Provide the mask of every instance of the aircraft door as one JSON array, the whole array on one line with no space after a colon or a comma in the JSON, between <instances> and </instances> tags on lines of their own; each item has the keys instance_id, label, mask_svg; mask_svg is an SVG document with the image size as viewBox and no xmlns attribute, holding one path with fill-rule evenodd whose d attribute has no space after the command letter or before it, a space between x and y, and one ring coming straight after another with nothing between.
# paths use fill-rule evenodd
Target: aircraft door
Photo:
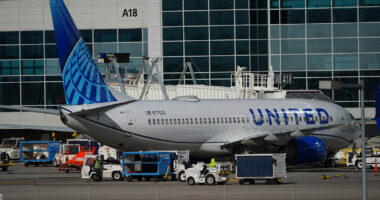
<instances>
[{"instance_id":1,"label":"aircraft door","mask_svg":"<svg viewBox=\"0 0 380 200\"><path fill-rule=\"evenodd\" d=\"M131 112L126 112L125 115L126 115L127 129L128 132L134 133L135 129L135 118L133 113Z\"/></svg>"}]
</instances>

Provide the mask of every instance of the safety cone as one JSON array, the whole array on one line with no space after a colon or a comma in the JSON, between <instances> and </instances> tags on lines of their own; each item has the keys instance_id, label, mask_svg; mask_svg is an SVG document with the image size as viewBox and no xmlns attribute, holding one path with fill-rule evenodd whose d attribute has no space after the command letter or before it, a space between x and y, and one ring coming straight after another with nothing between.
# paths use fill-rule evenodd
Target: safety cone
<instances>
[{"instance_id":1,"label":"safety cone","mask_svg":"<svg viewBox=\"0 0 380 200\"><path fill-rule=\"evenodd\" d=\"M378 175L378 171L377 160L375 158L375 169L374 167L375 171L375 175L377 176Z\"/></svg>"}]
</instances>

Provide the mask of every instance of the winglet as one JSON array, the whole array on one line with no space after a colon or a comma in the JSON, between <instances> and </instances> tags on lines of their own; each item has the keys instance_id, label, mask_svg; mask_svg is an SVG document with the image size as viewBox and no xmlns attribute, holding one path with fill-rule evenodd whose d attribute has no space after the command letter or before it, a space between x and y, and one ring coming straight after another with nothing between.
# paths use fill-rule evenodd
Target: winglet
<instances>
[{"instance_id":1,"label":"winglet","mask_svg":"<svg viewBox=\"0 0 380 200\"><path fill-rule=\"evenodd\" d=\"M379 83L376 83L376 89L375 93L376 97L376 113L375 118L378 128L379 132L380 130L380 87Z\"/></svg>"},{"instance_id":2,"label":"winglet","mask_svg":"<svg viewBox=\"0 0 380 200\"><path fill-rule=\"evenodd\" d=\"M104 81L93 60L92 55L88 50L70 14L62 0L50 0L50 5L54 28L61 69L65 95L67 105L72 105L89 104L111 102L117 101Z\"/></svg>"}]
</instances>

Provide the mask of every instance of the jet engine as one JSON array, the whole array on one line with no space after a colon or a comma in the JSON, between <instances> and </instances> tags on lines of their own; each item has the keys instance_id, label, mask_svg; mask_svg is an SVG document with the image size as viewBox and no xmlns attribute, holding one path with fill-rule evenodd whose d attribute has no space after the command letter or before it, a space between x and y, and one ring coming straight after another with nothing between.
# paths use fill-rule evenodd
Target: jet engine
<instances>
[{"instance_id":1,"label":"jet engine","mask_svg":"<svg viewBox=\"0 0 380 200\"><path fill-rule=\"evenodd\" d=\"M288 144L280 149L280 152L286 153L287 155L287 160L289 164L298 164L303 163L318 162L322 161L326 158L327 154L326 146L324 142L320 139L312 136L309 136L305 137L301 137L292 139Z\"/></svg>"}]
</instances>

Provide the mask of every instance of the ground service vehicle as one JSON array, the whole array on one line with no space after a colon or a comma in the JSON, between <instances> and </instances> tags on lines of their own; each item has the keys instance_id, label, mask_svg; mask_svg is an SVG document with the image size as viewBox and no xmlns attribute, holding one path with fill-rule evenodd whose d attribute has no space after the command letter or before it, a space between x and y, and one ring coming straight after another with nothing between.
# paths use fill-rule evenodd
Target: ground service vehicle
<instances>
[{"instance_id":1,"label":"ground service vehicle","mask_svg":"<svg viewBox=\"0 0 380 200\"><path fill-rule=\"evenodd\" d=\"M172 180L178 179L179 180L182 182L185 182L186 180L185 170L189 167L191 167L191 164L189 158L189 151L168 151L166 152L170 152L170 159L172 167L171 166L171 171L172 175L171 176Z\"/></svg>"},{"instance_id":2,"label":"ground service vehicle","mask_svg":"<svg viewBox=\"0 0 380 200\"><path fill-rule=\"evenodd\" d=\"M19 150L20 142L25 140L24 139L23 137L13 137L11 138L3 139L0 149L0 154L4 152L6 153L8 158L12 160L19 159L20 157L20 148Z\"/></svg>"},{"instance_id":3,"label":"ground service vehicle","mask_svg":"<svg viewBox=\"0 0 380 200\"><path fill-rule=\"evenodd\" d=\"M201 162L199 163L198 163L192 167L185 170L186 180L189 185L193 185L197 183L202 184L213 185L217 183L222 184L226 182L230 171L229 172L230 167L228 163L216 163L215 167L207 167L209 166Z\"/></svg>"},{"instance_id":4,"label":"ground service vehicle","mask_svg":"<svg viewBox=\"0 0 380 200\"><path fill-rule=\"evenodd\" d=\"M29 165L33 165L37 166L41 164L45 165L46 166L48 164L52 164L53 161L56 153L59 152L59 147L61 143L60 141L22 141L20 144L20 160L21 162L25 162L24 164L27 168Z\"/></svg>"},{"instance_id":5,"label":"ground service vehicle","mask_svg":"<svg viewBox=\"0 0 380 200\"><path fill-rule=\"evenodd\" d=\"M378 167L380 164L380 155L377 151L373 151L376 149L374 148L367 148L366 151L366 166L372 168L374 168L377 163ZM362 158L362 154L361 150L348 154L347 159L347 166L354 166L359 169L360 169L363 167Z\"/></svg>"},{"instance_id":6,"label":"ground service vehicle","mask_svg":"<svg viewBox=\"0 0 380 200\"><path fill-rule=\"evenodd\" d=\"M172 175L171 171L171 167L170 152L153 152L155 151L149 152L124 152L122 158L123 175L126 176L128 181L133 181L134 178L140 181L143 179L148 180L152 179L156 181L160 179L166 180L168 176Z\"/></svg>"},{"instance_id":7,"label":"ground service vehicle","mask_svg":"<svg viewBox=\"0 0 380 200\"><path fill-rule=\"evenodd\" d=\"M107 162L107 160L102 160L102 164L101 165L102 167L101 174L97 174L93 168L95 163L96 155L86 155L84 160L82 169L81 170L82 178L85 179L92 179L95 181L100 181L104 178L111 178L116 181L120 181L124 179L124 177L122 173L122 165L118 162L112 161L114 162Z\"/></svg>"},{"instance_id":8,"label":"ground service vehicle","mask_svg":"<svg viewBox=\"0 0 380 200\"><path fill-rule=\"evenodd\" d=\"M287 154L235 154L236 164L235 168L236 174L236 179L238 179L240 184L245 184L245 182L249 182L250 184L254 184L256 180L266 180L266 182L270 184L273 183L281 183L281 178L286 178L286 163L285 159Z\"/></svg>"}]
</instances>

